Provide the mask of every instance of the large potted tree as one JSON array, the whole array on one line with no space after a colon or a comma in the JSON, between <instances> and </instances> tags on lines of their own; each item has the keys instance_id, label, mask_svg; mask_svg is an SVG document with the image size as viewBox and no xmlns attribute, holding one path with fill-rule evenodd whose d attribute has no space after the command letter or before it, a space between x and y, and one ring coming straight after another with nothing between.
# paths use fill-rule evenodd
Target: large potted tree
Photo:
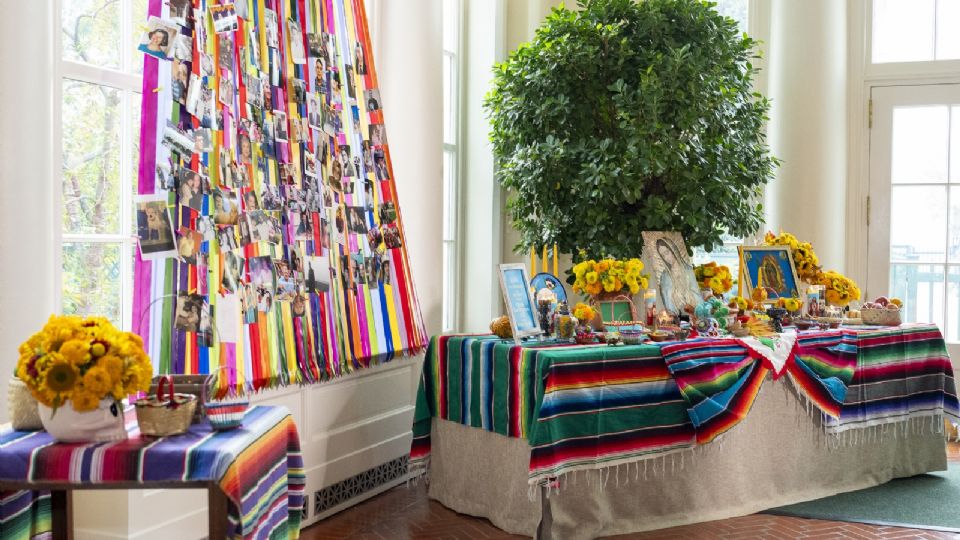
<instances>
[{"instance_id":1,"label":"large potted tree","mask_svg":"<svg viewBox=\"0 0 960 540\"><path fill-rule=\"evenodd\" d=\"M759 198L778 161L769 155L764 130L769 101L753 90L755 41L738 30L736 22L717 13L711 3L692 0L579 0L579 10L555 7L533 38L496 67L493 87L485 102L492 126L491 139L499 167L498 179L507 192L512 223L521 236L517 251L555 243L566 253L625 258L638 256L642 250L641 230L680 230L689 245L710 249L719 244L723 234L746 235L755 233L763 222Z\"/></svg>"}]
</instances>

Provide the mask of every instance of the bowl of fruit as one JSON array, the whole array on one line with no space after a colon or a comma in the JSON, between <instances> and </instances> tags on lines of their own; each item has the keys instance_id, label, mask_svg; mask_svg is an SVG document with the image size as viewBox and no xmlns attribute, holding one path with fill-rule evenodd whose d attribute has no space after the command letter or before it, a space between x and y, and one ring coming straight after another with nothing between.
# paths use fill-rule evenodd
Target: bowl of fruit
<instances>
[{"instance_id":1,"label":"bowl of fruit","mask_svg":"<svg viewBox=\"0 0 960 540\"><path fill-rule=\"evenodd\" d=\"M900 299L881 296L870 302L865 303L861 308L860 313L863 323L868 325L891 326L899 326L902 322L901 312L902 302Z\"/></svg>"}]
</instances>

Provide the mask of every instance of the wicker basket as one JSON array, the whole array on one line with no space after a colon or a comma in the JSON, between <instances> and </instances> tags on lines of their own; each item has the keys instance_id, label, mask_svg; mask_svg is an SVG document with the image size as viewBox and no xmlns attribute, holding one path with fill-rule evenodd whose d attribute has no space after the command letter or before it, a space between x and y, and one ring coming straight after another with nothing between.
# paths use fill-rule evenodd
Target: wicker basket
<instances>
[{"instance_id":1,"label":"wicker basket","mask_svg":"<svg viewBox=\"0 0 960 540\"><path fill-rule=\"evenodd\" d=\"M902 323L901 310L877 309L871 309L861 309L861 316L863 323L868 325L891 326L898 326Z\"/></svg>"},{"instance_id":2,"label":"wicker basket","mask_svg":"<svg viewBox=\"0 0 960 540\"><path fill-rule=\"evenodd\" d=\"M38 403L31 393L26 384L17 377L13 375L8 382L8 408L12 426L15 430L22 431L35 431L43 428L38 409Z\"/></svg>"},{"instance_id":3,"label":"wicker basket","mask_svg":"<svg viewBox=\"0 0 960 540\"><path fill-rule=\"evenodd\" d=\"M193 395L174 393L173 380L164 375L157 384L157 394L139 399L135 404L138 423L140 427L141 434L156 437L162 437L179 434L186 432L190 425L197 405L197 397ZM165 387L169 388L165 395L164 391Z\"/></svg>"},{"instance_id":4,"label":"wicker basket","mask_svg":"<svg viewBox=\"0 0 960 540\"><path fill-rule=\"evenodd\" d=\"M201 400L205 410L205 414L213 430L225 430L237 428L241 425L246 412L249 406L249 397L241 395L228 396L218 400L214 400L210 398L217 384L220 373L233 371L233 368L223 367L208 376L203 386Z\"/></svg>"}]
</instances>

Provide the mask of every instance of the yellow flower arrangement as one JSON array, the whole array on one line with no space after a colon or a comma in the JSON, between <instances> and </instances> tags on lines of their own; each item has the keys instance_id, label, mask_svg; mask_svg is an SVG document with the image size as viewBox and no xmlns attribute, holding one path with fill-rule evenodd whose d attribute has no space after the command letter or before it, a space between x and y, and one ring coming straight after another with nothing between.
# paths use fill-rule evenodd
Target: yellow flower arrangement
<instances>
[{"instance_id":1,"label":"yellow flower arrangement","mask_svg":"<svg viewBox=\"0 0 960 540\"><path fill-rule=\"evenodd\" d=\"M120 331L103 317L51 316L44 328L19 346L19 359L16 373L39 402L54 409L63 405L69 400L76 411L82 412L96 409L102 399L109 398L118 401L131 394L148 391L154 368L144 350L141 338L135 334Z\"/></svg>"},{"instance_id":2,"label":"yellow flower arrangement","mask_svg":"<svg viewBox=\"0 0 960 540\"><path fill-rule=\"evenodd\" d=\"M647 275L642 273L644 266L640 259L634 258L626 260L604 259L599 261L593 260L585 260L575 265L572 270L575 280L573 284L573 290L579 294L597 295L603 292L613 293L627 291L632 295L639 293L639 291L648 287Z\"/></svg>"},{"instance_id":3,"label":"yellow flower arrangement","mask_svg":"<svg viewBox=\"0 0 960 540\"><path fill-rule=\"evenodd\" d=\"M789 312L795 312L800 310L802 306L802 303L799 298L779 298L776 303L776 307L785 309Z\"/></svg>"},{"instance_id":4,"label":"yellow flower arrangement","mask_svg":"<svg viewBox=\"0 0 960 540\"><path fill-rule=\"evenodd\" d=\"M793 235L789 233L781 232L780 235L775 235L771 232L767 232L765 236L765 240L764 244L770 246L786 246L791 249L792 255L797 272L800 279L809 283L816 283L820 272L820 262L812 246L809 242L801 242Z\"/></svg>"},{"instance_id":5,"label":"yellow flower arrangement","mask_svg":"<svg viewBox=\"0 0 960 540\"><path fill-rule=\"evenodd\" d=\"M852 301L861 298L861 291L855 282L849 278L835 271L832 270L827 272L822 272L817 283L825 287L825 294L826 300L829 304L842 307L847 305Z\"/></svg>"},{"instance_id":6,"label":"yellow flower arrangement","mask_svg":"<svg viewBox=\"0 0 960 540\"><path fill-rule=\"evenodd\" d=\"M820 262L810 243L806 242L800 242L793 234L782 232L778 236L769 231L765 237L765 245L781 245L790 247L799 278L807 283L824 285L827 303L842 307L847 305L852 301L860 298L861 293L856 283L851 279L835 271L822 272Z\"/></svg>"},{"instance_id":7,"label":"yellow flower arrangement","mask_svg":"<svg viewBox=\"0 0 960 540\"><path fill-rule=\"evenodd\" d=\"M741 312L745 312L754 308L754 302L749 298L745 298L740 296L736 296L728 301L728 307L732 309L734 308L739 310Z\"/></svg>"},{"instance_id":8,"label":"yellow flower arrangement","mask_svg":"<svg viewBox=\"0 0 960 540\"><path fill-rule=\"evenodd\" d=\"M730 291L733 285L733 279L729 267L719 265L715 262L710 262L705 264L694 267L695 276L701 288L706 289L711 289L715 295L722 295Z\"/></svg>"},{"instance_id":9,"label":"yellow flower arrangement","mask_svg":"<svg viewBox=\"0 0 960 540\"><path fill-rule=\"evenodd\" d=\"M595 317L596 311L589 305L581 302L576 304L573 309L573 315L580 323L587 324Z\"/></svg>"}]
</instances>

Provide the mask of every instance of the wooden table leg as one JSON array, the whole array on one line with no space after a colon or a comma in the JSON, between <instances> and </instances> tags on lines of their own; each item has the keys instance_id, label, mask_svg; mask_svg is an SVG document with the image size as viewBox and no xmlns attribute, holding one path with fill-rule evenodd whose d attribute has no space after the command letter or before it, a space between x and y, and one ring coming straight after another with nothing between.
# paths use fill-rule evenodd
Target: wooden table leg
<instances>
[{"instance_id":1,"label":"wooden table leg","mask_svg":"<svg viewBox=\"0 0 960 540\"><path fill-rule=\"evenodd\" d=\"M211 484L208 489L209 524L208 527L210 540L219 540L228 538L228 528L227 511L228 499L226 495L219 486L215 484Z\"/></svg>"},{"instance_id":2,"label":"wooden table leg","mask_svg":"<svg viewBox=\"0 0 960 540\"><path fill-rule=\"evenodd\" d=\"M53 490L51 493L51 501L52 535L54 540L72 540L73 536L72 507L72 490Z\"/></svg>"}]
</instances>

